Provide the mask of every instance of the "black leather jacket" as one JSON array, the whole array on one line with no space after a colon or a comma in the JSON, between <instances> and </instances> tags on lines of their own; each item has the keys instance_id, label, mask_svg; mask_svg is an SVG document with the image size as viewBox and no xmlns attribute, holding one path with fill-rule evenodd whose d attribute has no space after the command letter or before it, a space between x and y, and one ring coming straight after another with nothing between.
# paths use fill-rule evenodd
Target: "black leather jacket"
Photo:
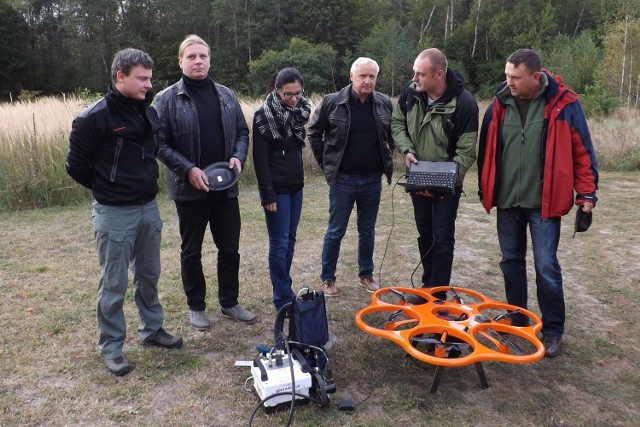
<instances>
[{"instance_id":1,"label":"black leather jacket","mask_svg":"<svg viewBox=\"0 0 640 427\"><path fill-rule=\"evenodd\" d=\"M146 203L154 199L157 193L158 165L156 159L156 147L155 133L159 130L160 124L155 110L149 105L154 93L148 92L146 101L138 101L124 96L111 84L105 96L80 113L73 122L69 139L70 144L66 162L67 173L77 182L92 190L93 197L99 203L107 205L132 205Z\"/></svg>"},{"instance_id":2,"label":"black leather jacket","mask_svg":"<svg viewBox=\"0 0 640 427\"><path fill-rule=\"evenodd\" d=\"M316 160L323 171L326 179L329 184L333 182L340 166L347 142L351 118L350 116L349 97L353 87L349 85L338 92L326 95L316 109L310 121L308 129L308 137ZM373 95L374 113L378 136L383 159L384 170L382 171L386 176L390 185L393 171L393 155L394 145L391 135L390 124L392 109L392 104L389 97L374 90Z\"/></svg>"},{"instance_id":3,"label":"black leather jacket","mask_svg":"<svg viewBox=\"0 0 640 427\"><path fill-rule=\"evenodd\" d=\"M182 201L202 199L206 198L206 192L197 190L189 184L187 175L189 170L195 166L202 168L208 165L200 165L200 132L196 104L189 96L182 79L158 94L153 102L161 121L161 127L158 136L158 158L166 165L170 172L168 176L169 199ZM248 128L241 108L233 92L228 88L214 82L221 104L221 114L225 143L225 160L229 161L231 157L237 157L244 165L248 150ZM229 198L238 197L238 185L236 184L227 190Z\"/></svg>"}]
</instances>

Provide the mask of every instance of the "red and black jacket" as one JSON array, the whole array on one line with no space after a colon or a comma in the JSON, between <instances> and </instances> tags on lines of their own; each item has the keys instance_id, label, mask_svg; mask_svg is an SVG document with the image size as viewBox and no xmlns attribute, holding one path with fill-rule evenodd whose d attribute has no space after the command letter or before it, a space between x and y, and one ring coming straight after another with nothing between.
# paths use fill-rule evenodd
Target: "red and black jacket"
<instances>
[{"instance_id":1,"label":"red and black jacket","mask_svg":"<svg viewBox=\"0 0 640 427\"><path fill-rule=\"evenodd\" d=\"M574 204L581 204L588 200L595 204L597 200L596 193L598 181L598 166L584 113L579 103L577 95L565 87L559 76L553 76L545 70L549 83L545 91L546 103L544 115L543 144L543 157L542 217L547 218L563 216L569 212ZM488 213L495 204L496 187L501 184L496 181L497 172L500 167L501 130L505 115L506 107L496 96L485 113L480 135L478 157L479 195L485 209ZM496 89L496 95L506 86L505 81ZM576 194L574 203L574 189Z\"/></svg>"}]
</instances>

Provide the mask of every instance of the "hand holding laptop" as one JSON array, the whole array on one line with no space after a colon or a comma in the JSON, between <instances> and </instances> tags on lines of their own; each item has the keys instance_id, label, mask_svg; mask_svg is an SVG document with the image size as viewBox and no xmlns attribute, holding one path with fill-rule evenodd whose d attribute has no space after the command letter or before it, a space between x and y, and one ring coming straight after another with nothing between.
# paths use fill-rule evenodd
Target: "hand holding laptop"
<instances>
[{"instance_id":1,"label":"hand holding laptop","mask_svg":"<svg viewBox=\"0 0 640 427\"><path fill-rule=\"evenodd\" d=\"M407 169L410 169L412 163L417 165L418 161L414 154L409 152L405 157L405 162ZM435 195L429 191L425 189L425 190L418 191L414 191L415 194L427 197L432 197Z\"/></svg>"},{"instance_id":2,"label":"hand holding laptop","mask_svg":"<svg viewBox=\"0 0 640 427\"><path fill-rule=\"evenodd\" d=\"M418 161L413 153L407 153L405 159L408 169L406 176L406 182L399 182L398 184L404 187L406 191L429 197L442 193L454 193L457 176L457 166L455 162L451 161Z\"/></svg>"}]
</instances>

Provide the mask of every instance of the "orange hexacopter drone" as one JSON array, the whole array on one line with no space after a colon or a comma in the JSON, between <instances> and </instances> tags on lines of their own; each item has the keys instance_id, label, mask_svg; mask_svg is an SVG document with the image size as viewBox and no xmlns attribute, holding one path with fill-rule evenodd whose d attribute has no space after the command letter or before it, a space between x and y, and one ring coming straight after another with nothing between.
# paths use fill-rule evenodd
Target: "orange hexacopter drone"
<instances>
[{"instance_id":1,"label":"orange hexacopter drone","mask_svg":"<svg viewBox=\"0 0 640 427\"><path fill-rule=\"evenodd\" d=\"M443 368L475 364L482 388L489 387L481 361L498 361L514 363L527 363L537 361L544 357L544 347L535 334L542 328L541 320L533 313L524 309L490 299L477 292L465 288L442 286L430 288L406 288L396 287L382 288L371 295L371 305L360 310L355 317L356 325L365 332L391 341L399 345L412 357L437 366L431 392L436 391L443 373Z\"/></svg>"}]
</instances>

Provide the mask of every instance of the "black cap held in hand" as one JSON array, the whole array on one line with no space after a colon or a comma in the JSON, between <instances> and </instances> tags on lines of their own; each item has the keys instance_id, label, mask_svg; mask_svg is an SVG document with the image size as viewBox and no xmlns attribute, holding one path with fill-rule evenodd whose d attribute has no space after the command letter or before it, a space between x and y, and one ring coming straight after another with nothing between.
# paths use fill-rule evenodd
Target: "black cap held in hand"
<instances>
[{"instance_id":1,"label":"black cap held in hand","mask_svg":"<svg viewBox=\"0 0 640 427\"><path fill-rule=\"evenodd\" d=\"M213 191L221 191L229 188L239 181L240 174L235 167L230 169L228 162L216 162L206 167L203 171L207 176L209 181L209 189Z\"/></svg>"},{"instance_id":2,"label":"black cap held in hand","mask_svg":"<svg viewBox=\"0 0 640 427\"><path fill-rule=\"evenodd\" d=\"M587 231L590 226L592 222L592 212L587 213L583 211L581 206L578 207L576 214L573 237L575 238L575 234L578 232L582 232Z\"/></svg>"}]
</instances>

